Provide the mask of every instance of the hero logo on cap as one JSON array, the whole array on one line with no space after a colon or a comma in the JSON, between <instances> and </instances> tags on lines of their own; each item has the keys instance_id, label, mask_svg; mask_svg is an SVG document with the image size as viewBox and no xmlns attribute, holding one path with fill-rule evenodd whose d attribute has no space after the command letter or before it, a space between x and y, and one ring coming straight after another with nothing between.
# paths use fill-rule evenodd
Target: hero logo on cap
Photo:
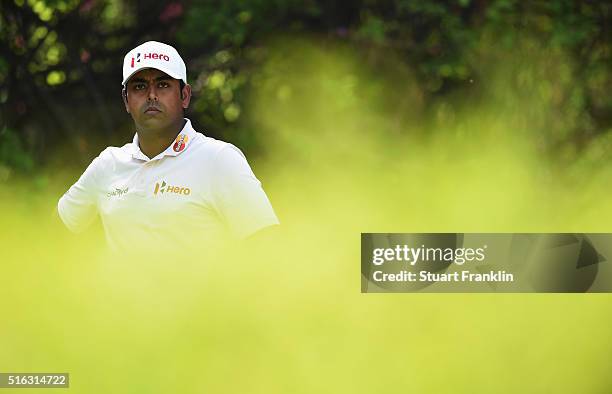
<instances>
[{"instance_id":1,"label":"hero logo on cap","mask_svg":"<svg viewBox=\"0 0 612 394\"><path fill-rule=\"evenodd\" d=\"M146 59L150 58L153 59L159 59L161 60L170 61L170 57L164 54L160 53L161 54L155 53L146 53L148 54L144 54L143 58ZM133 56L131 62L131 67L134 68L135 66L135 62L139 64L140 60L141 53L137 53L136 56L136 60Z\"/></svg>"},{"instance_id":2,"label":"hero logo on cap","mask_svg":"<svg viewBox=\"0 0 612 394\"><path fill-rule=\"evenodd\" d=\"M123 78L122 85L126 84L130 77L140 70L151 68L157 69L167 74L173 78L182 80L187 85L186 71L186 67L184 62L176 50L171 46L160 42L152 41L148 41L129 51L124 58L123 67Z\"/></svg>"},{"instance_id":3,"label":"hero logo on cap","mask_svg":"<svg viewBox=\"0 0 612 394\"><path fill-rule=\"evenodd\" d=\"M140 61L140 55L142 54L138 53L137 54L136 59L136 63L139 63ZM132 57L131 62L131 67L134 68L134 65L135 61L134 57Z\"/></svg>"}]
</instances>

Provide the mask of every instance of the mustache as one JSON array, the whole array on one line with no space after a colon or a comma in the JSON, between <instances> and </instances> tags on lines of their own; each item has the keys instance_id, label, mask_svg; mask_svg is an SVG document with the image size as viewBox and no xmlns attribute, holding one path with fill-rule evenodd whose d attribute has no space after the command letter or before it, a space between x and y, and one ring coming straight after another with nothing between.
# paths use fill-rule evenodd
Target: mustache
<instances>
[{"instance_id":1,"label":"mustache","mask_svg":"<svg viewBox=\"0 0 612 394\"><path fill-rule=\"evenodd\" d=\"M158 104L148 103L144 105L143 105L141 109L142 114L143 113L151 109L153 109L162 112L162 109L160 105Z\"/></svg>"}]
</instances>

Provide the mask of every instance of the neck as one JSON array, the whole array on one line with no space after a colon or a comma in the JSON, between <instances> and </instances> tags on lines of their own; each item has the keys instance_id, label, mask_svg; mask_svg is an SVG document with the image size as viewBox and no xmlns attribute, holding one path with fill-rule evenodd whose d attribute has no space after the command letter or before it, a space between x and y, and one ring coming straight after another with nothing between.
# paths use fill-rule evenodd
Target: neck
<instances>
[{"instance_id":1,"label":"neck","mask_svg":"<svg viewBox=\"0 0 612 394\"><path fill-rule=\"evenodd\" d=\"M165 150L175 139L178 134L183 128L186 122L183 118L165 128L157 129L148 129L139 127L137 131L140 150L149 158L153 158Z\"/></svg>"}]
</instances>

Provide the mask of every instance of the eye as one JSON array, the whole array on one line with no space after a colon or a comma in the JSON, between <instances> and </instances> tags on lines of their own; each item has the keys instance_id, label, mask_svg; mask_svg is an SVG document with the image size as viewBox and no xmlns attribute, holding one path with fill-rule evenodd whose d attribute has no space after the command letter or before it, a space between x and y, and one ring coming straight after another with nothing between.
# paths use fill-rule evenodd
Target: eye
<instances>
[{"instance_id":1,"label":"eye","mask_svg":"<svg viewBox=\"0 0 612 394\"><path fill-rule=\"evenodd\" d=\"M166 81L161 81L158 83L158 87L161 88L168 88L170 86L168 82Z\"/></svg>"},{"instance_id":2,"label":"eye","mask_svg":"<svg viewBox=\"0 0 612 394\"><path fill-rule=\"evenodd\" d=\"M132 85L134 90L141 90L145 89L145 84L143 83L136 83Z\"/></svg>"}]
</instances>

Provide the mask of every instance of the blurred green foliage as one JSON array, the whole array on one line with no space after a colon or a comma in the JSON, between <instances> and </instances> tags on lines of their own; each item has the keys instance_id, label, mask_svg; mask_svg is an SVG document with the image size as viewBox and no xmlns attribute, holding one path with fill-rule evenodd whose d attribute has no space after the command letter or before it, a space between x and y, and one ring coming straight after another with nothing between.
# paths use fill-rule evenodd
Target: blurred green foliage
<instances>
[{"instance_id":1,"label":"blurred green foliage","mask_svg":"<svg viewBox=\"0 0 612 394\"><path fill-rule=\"evenodd\" d=\"M521 2L517 0L467 0L423 2L400 0L342 2L315 0L268 0L220 2L207 0L156 2L138 2L115 0L10 0L0 3L0 127L16 130L28 129L27 139L21 132L24 153L40 164L60 145L67 142L82 162L86 162L104 145L121 143L131 131L130 120L123 111L118 97L122 57L132 47L151 38L177 45L188 65L189 78L196 94L189 114L206 134L235 142L248 151L259 147L250 109L245 105L261 77L261 66L269 60L270 46L282 38L308 37L323 47L341 43L360 55L375 75L382 58L395 58L412 70L423 114L436 114L439 109L478 103L478 97L490 97L494 78L506 78L507 88L521 93L527 101L537 98L553 115L542 126L542 149L570 162L612 128L612 76L611 3L605 2L562 0ZM513 105L502 92L497 92L501 111L512 111ZM506 67L500 76L498 65ZM400 99L398 111L404 110Z\"/></svg>"},{"instance_id":2,"label":"blurred green foliage","mask_svg":"<svg viewBox=\"0 0 612 394\"><path fill-rule=\"evenodd\" d=\"M235 242L220 251L206 247L192 234L184 234L196 253L172 243L135 242L132 253L105 255L102 225L85 234L71 235L48 216L63 191L83 170L74 168L62 181L55 172L45 191L18 184L0 188L0 216L5 229L0 236L4 282L0 281L0 308L7 317L0 326L0 371L62 370L71 373L71 393L353 393L588 393L608 393L612 348L610 294L386 294L359 294L360 231L433 232L610 232L612 205L608 192L612 162L578 177L567 171L556 171L538 152L537 137L516 112L537 105L529 121L548 116L537 98L523 106L498 82L488 105L437 105L428 124L420 122L425 105L410 67L401 65L402 57L377 56L376 68L368 65L347 45L322 46L310 40L278 41L270 49L252 84L257 92L245 102L273 155L250 159L283 225L273 237L257 240L252 249ZM215 76L211 84L218 87L223 77ZM570 169L584 170L577 162Z\"/></svg>"},{"instance_id":3,"label":"blurred green foliage","mask_svg":"<svg viewBox=\"0 0 612 394\"><path fill-rule=\"evenodd\" d=\"M30 171L33 167L34 163L30 154L23 149L23 144L16 132L5 127L0 132L0 182L8 180L13 170L24 171Z\"/></svg>"},{"instance_id":4,"label":"blurred green foliage","mask_svg":"<svg viewBox=\"0 0 612 394\"><path fill-rule=\"evenodd\" d=\"M0 2L0 201L4 243L0 307L8 317L0 325L1 371L70 371L72 390L80 393L157 392L353 392L415 392L514 393L524 391L526 381L533 392L608 393L611 352L609 297L482 295L411 297L365 297L358 292L359 231L431 232L478 231L509 232L608 232L612 209L607 193L611 171L610 3L575 1L452 0L431 2L358 0L353 2L272 0L167 2L8 0ZM283 225L283 232L248 256L236 248L204 264L170 245L171 259L100 257L102 230L76 238L63 232L60 223L47 219L59 196L105 144L123 144L134 130L120 100L121 60L126 51L149 38L176 44L186 60L195 95L189 114L200 131L237 143L253 161ZM5 187L13 174L45 163L53 152L60 152L52 177ZM252 154L263 139L273 155L257 161ZM557 170L542 153L570 165ZM65 171L76 157L78 170Z\"/></svg>"}]
</instances>

